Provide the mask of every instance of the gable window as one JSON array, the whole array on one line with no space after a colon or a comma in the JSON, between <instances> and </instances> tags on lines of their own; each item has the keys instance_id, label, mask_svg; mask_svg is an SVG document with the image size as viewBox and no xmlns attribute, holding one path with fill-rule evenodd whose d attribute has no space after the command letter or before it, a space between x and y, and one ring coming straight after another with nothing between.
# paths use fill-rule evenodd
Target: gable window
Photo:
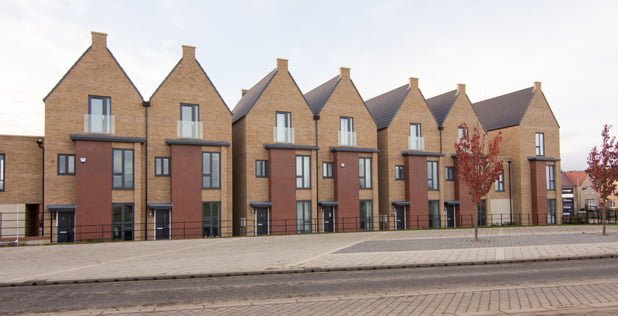
<instances>
[{"instance_id":1,"label":"gable window","mask_svg":"<svg viewBox=\"0 0 618 316\"><path fill-rule=\"evenodd\" d=\"M296 205L297 223L296 228L298 233L311 233L311 201L297 201Z\"/></svg>"},{"instance_id":2,"label":"gable window","mask_svg":"<svg viewBox=\"0 0 618 316\"><path fill-rule=\"evenodd\" d=\"M133 189L134 185L134 154L133 150L129 149L113 149L113 164L112 168L113 170L113 189Z\"/></svg>"},{"instance_id":3,"label":"gable window","mask_svg":"<svg viewBox=\"0 0 618 316\"><path fill-rule=\"evenodd\" d=\"M202 126L199 120L199 105L195 104L180 104L180 120L178 121L177 134L178 138L202 138Z\"/></svg>"},{"instance_id":4,"label":"gable window","mask_svg":"<svg viewBox=\"0 0 618 316\"><path fill-rule=\"evenodd\" d=\"M400 165L396 165L395 168L395 180L404 180L404 166Z\"/></svg>"},{"instance_id":5,"label":"gable window","mask_svg":"<svg viewBox=\"0 0 618 316\"><path fill-rule=\"evenodd\" d=\"M554 191L555 189L555 170L554 165L547 165L546 168L546 178L547 190L550 191Z\"/></svg>"},{"instance_id":6,"label":"gable window","mask_svg":"<svg viewBox=\"0 0 618 316\"><path fill-rule=\"evenodd\" d=\"M112 240L134 240L133 231L134 221L133 204L113 204L112 209Z\"/></svg>"},{"instance_id":7,"label":"gable window","mask_svg":"<svg viewBox=\"0 0 618 316\"><path fill-rule=\"evenodd\" d=\"M501 171L498 176L498 178L495 182L495 192L504 192L505 190L504 171Z\"/></svg>"},{"instance_id":8,"label":"gable window","mask_svg":"<svg viewBox=\"0 0 618 316\"><path fill-rule=\"evenodd\" d=\"M363 157L359 158L359 176L360 188L363 189L369 189L372 187L371 180L372 173L371 170L371 158L367 157Z\"/></svg>"},{"instance_id":9,"label":"gable window","mask_svg":"<svg viewBox=\"0 0 618 316\"><path fill-rule=\"evenodd\" d=\"M424 150L424 139L422 136L421 124L419 123L411 123L410 125L409 138L409 149L412 150Z\"/></svg>"},{"instance_id":10,"label":"gable window","mask_svg":"<svg viewBox=\"0 0 618 316\"><path fill-rule=\"evenodd\" d=\"M352 117L340 117L340 128L338 137L340 146L356 146L356 134L354 130L354 121Z\"/></svg>"},{"instance_id":11,"label":"gable window","mask_svg":"<svg viewBox=\"0 0 618 316\"><path fill-rule=\"evenodd\" d=\"M216 152L202 152L202 188L207 189L216 189L220 188L220 153Z\"/></svg>"},{"instance_id":12,"label":"gable window","mask_svg":"<svg viewBox=\"0 0 618 316\"><path fill-rule=\"evenodd\" d=\"M310 170L310 156L298 155L296 158L296 189L306 189L311 187Z\"/></svg>"},{"instance_id":13,"label":"gable window","mask_svg":"<svg viewBox=\"0 0 618 316\"><path fill-rule=\"evenodd\" d=\"M445 180L448 181L454 181L455 177L454 167L452 167L448 166L450 167L445 167Z\"/></svg>"},{"instance_id":14,"label":"gable window","mask_svg":"<svg viewBox=\"0 0 618 316\"><path fill-rule=\"evenodd\" d=\"M544 156L544 133L537 132L535 135L535 152L536 156Z\"/></svg>"},{"instance_id":15,"label":"gable window","mask_svg":"<svg viewBox=\"0 0 618 316\"><path fill-rule=\"evenodd\" d=\"M155 176L169 176L170 174L170 158L168 157L155 157Z\"/></svg>"},{"instance_id":16,"label":"gable window","mask_svg":"<svg viewBox=\"0 0 618 316\"><path fill-rule=\"evenodd\" d=\"M427 164L427 169L428 189L431 190L438 190L439 186L438 181L438 162L436 161L428 161Z\"/></svg>"},{"instance_id":17,"label":"gable window","mask_svg":"<svg viewBox=\"0 0 618 316\"><path fill-rule=\"evenodd\" d=\"M4 154L0 154L0 192L3 192L5 189L5 156Z\"/></svg>"},{"instance_id":18,"label":"gable window","mask_svg":"<svg viewBox=\"0 0 618 316\"><path fill-rule=\"evenodd\" d=\"M281 143L294 143L294 131L292 127L292 120L290 112L276 112L276 116L275 121L276 119L274 130L274 142Z\"/></svg>"},{"instance_id":19,"label":"gable window","mask_svg":"<svg viewBox=\"0 0 618 316\"><path fill-rule=\"evenodd\" d=\"M255 165L255 173L256 177L268 177L268 161L266 160L256 160Z\"/></svg>"},{"instance_id":20,"label":"gable window","mask_svg":"<svg viewBox=\"0 0 618 316\"><path fill-rule=\"evenodd\" d=\"M458 136L457 140L459 141L460 140L464 137L465 132L465 128L461 126L459 127L458 128Z\"/></svg>"},{"instance_id":21,"label":"gable window","mask_svg":"<svg viewBox=\"0 0 618 316\"><path fill-rule=\"evenodd\" d=\"M333 178L333 162L323 162L322 167L323 174L323 178Z\"/></svg>"},{"instance_id":22,"label":"gable window","mask_svg":"<svg viewBox=\"0 0 618 316\"><path fill-rule=\"evenodd\" d=\"M75 175L75 155L71 154L58 154L57 159L57 174L60 175Z\"/></svg>"},{"instance_id":23,"label":"gable window","mask_svg":"<svg viewBox=\"0 0 618 316\"><path fill-rule=\"evenodd\" d=\"M85 117L85 131L91 133L114 134L114 119L111 113L111 98L107 96L88 96L88 113Z\"/></svg>"}]
</instances>

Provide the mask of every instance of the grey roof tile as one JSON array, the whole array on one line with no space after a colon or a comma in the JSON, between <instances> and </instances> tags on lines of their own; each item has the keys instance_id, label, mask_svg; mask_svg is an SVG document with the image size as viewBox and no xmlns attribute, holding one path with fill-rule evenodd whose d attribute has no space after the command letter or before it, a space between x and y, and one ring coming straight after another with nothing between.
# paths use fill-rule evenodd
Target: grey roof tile
<instances>
[{"instance_id":1,"label":"grey roof tile","mask_svg":"<svg viewBox=\"0 0 618 316\"><path fill-rule=\"evenodd\" d=\"M368 100L365 102L370 113L376 123L377 129L382 129L388 127L408 94L409 90L409 85L407 84L402 86Z\"/></svg>"},{"instance_id":2,"label":"grey roof tile","mask_svg":"<svg viewBox=\"0 0 618 316\"><path fill-rule=\"evenodd\" d=\"M239 120L246 116L255 104L275 75L279 71L276 69L274 69L257 83L243 95L233 110L233 115L232 124Z\"/></svg>"},{"instance_id":3,"label":"grey roof tile","mask_svg":"<svg viewBox=\"0 0 618 316\"><path fill-rule=\"evenodd\" d=\"M473 107L483 126L487 130L494 130L519 125L531 101L535 91L531 87L482 101L473 104Z\"/></svg>"},{"instance_id":4,"label":"grey roof tile","mask_svg":"<svg viewBox=\"0 0 618 316\"><path fill-rule=\"evenodd\" d=\"M457 90L455 89L425 100L434 117L439 126L442 126L451 109L457 98Z\"/></svg>"},{"instance_id":5,"label":"grey roof tile","mask_svg":"<svg viewBox=\"0 0 618 316\"><path fill-rule=\"evenodd\" d=\"M330 96L333 92L340 80L340 76L338 75L317 87L308 92L304 95L314 115L319 115L325 104L328 100Z\"/></svg>"}]
</instances>

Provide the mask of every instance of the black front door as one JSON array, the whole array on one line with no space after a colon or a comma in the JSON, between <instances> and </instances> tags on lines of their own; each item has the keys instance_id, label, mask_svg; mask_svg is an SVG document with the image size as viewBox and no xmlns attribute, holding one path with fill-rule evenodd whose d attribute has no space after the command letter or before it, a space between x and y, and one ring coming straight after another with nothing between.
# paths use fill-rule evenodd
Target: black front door
<instances>
[{"instance_id":1,"label":"black front door","mask_svg":"<svg viewBox=\"0 0 618 316\"><path fill-rule=\"evenodd\" d=\"M478 226L485 226L486 224L486 213L485 200L481 200L477 208L477 222Z\"/></svg>"},{"instance_id":2,"label":"black front door","mask_svg":"<svg viewBox=\"0 0 618 316\"><path fill-rule=\"evenodd\" d=\"M405 228L405 210L403 206L395 206L395 214L396 230L404 230Z\"/></svg>"},{"instance_id":3,"label":"black front door","mask_svg":"<svg viewBox=\"0 0 618 316\"><path fill-rule=\"evenodd\" d=\"M259 235L267 235L269 230L268 225L268 208L256 208L255 210L256 222L256 234Z\"/></svg>"},{"instance_id":4,"label":"black front door","mask_svg":"<svg viewBox=\"0 0 618 316\"><path fill-rule=\"evenodd\" d=\"M57 212L58 220L58 224L57 231L58 229L57 242L74 242L74 212Z\"/></svg>"},{"instance_id":5,"label":"black front door","mask_svg":"<svg viewBox=\"0 0 618 316\"><path fill-rule=\"evenodd\" d=\"M162 239L170 239L170 210L164 209L160 209L155 211L155 237L157 240Z\"/></svg>"},{"instance_id":6,"label":"black front door","mask_svg":"<svg viewBox=\"0 0 618 316\"><path fill-rule=\"evenodd\" d=\"M447 223L447 227L450 228L454 228L456 223L455 222L455 205L447 205L446 207Z\"/></svg>"},{"instance_id":7,"label":"black front door","mask_svg":"<svg viewBox=\"0 0 618 316\"><path fill-rule=\"evenodd\" d=\"M324 232L334 232L334 210L332 206L325 206L324 208L323 206L324 226Z\"/></svg>"}]
</instances>

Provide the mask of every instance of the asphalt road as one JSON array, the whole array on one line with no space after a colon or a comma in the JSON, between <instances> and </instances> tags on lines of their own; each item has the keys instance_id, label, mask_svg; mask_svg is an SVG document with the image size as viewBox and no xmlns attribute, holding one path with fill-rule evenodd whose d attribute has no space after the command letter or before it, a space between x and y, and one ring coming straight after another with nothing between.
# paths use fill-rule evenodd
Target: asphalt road
<instances>
[{"instance_id":1,"label":"asphalt road","mask_svg":"<svg viewBox=\"0 0 618 316\"><path fill-rule=\"evenodd\" d=\"M16 314L30 312L54 312L74 310L118 308L136 306L188 304L204 304L252 300L252 301L306 297L322 298L331 296L387 294L407 293L426 290L448 290L485 287L554 284L562 282L592 281L618 277L618 258L585 260L451 267L420 268L367 271L314 273L170 280L62 285L50 285L0 288L0 314Z\"/></svg>"}]
</instances>

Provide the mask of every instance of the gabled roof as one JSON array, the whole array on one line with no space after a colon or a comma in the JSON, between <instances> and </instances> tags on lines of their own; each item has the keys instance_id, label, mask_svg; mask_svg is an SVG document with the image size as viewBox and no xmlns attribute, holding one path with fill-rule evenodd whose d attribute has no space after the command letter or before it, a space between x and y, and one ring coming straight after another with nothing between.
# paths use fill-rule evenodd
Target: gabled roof
<instances>
[{"instance_id":1,"label":"gabled roof","mask_svg":"<svg viewBox=\"0 0 618 316\"><path fill-rule=\"evenodd\" d=\"M518 125L520 124L528 108L534 94L534 88L531 87L475 103L473 107L477 114L484 128L489 131Z\"/></svg>"},{"instance_id":2,"label":"gabled roof","mask_svg":"<svg viewBox=\"0 0 618 316\"><path fill-rule=\"evenodd\" d=\"M439 126L442 126L457 98L457 90L455 89L431 98L425 100L434 117Z\"/></svg>"},{"instance_id":3,"label":"gabled roof","mask_svg":"<svg viewBox=\"0 0 618 316\"><path fill-rule=\"evenodd\" d=\"M340 81L341 77L338 75L329 80L321 85L315 88L308 92L304 95L314 115L319 115L324 106Z\"/></svg>"},{"instance_id":4,"label":"gabled roof","mask_svg":"<svg viewBox=\"0 0 618 316\"><path fill-rule=\"evenodd\" d=\"M375 122L378 129L382 129L389 126L409 92L409 84L407 84L375 97L366 101L366 104Z\"/></svg>"},{"instance_id":5,"label":"gabled roof","mask_svg":"<svg viewBox=\"0 0 618 316\"><path fill-rule=\"evenodd\" d=\"M588 177L587 173L584 171L568 171L570 172L565 172L565 174L571 181L575 186L580 185L585 182Z\"/></svg>"},{"instance_id":6,"label":"gabled roof","mask_svg":"<svg viewBox=\"0 0 618 316\"><path fill-rule=\"evenodd\" d=\"M255 104L266 88L277 73L278 69L274 69L244 94L239 101L233 110L233 116L232 123L234 123L246 116Z\"/></svg>"},{"instance_id":7,"label":"gabled roof","mask_svg":"<svg viewBox=\"0 0 618 316\"><path fill-rule=\"evenodd\" d=\"M575 185L566 174L567 173L561 172L561 183L562 187L575 187Z\"/></svg>"}]
</instances>

